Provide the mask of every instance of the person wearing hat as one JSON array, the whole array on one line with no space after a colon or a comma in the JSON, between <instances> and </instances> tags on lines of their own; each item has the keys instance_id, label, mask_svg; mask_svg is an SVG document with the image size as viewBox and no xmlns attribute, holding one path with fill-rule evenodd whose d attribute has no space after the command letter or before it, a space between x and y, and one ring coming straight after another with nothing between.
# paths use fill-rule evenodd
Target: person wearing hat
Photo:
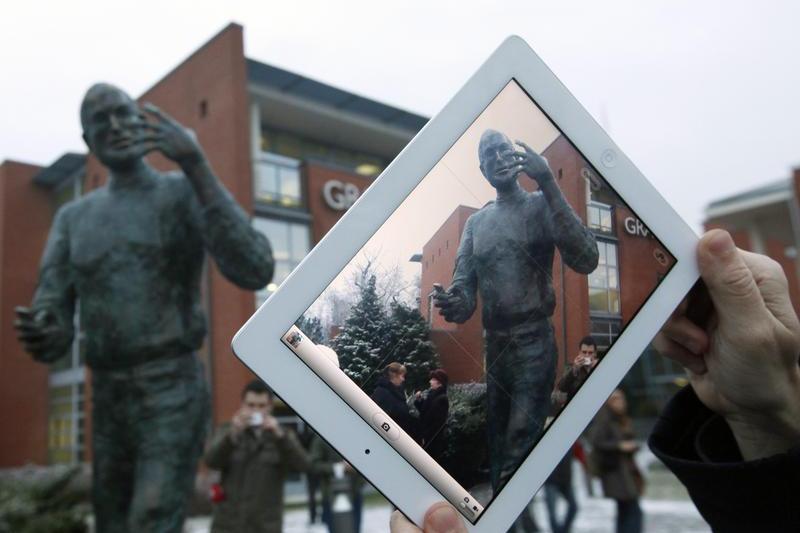
<instances>
[{"instance_id":1,"label":"person wearing hat","mask_svg":"<svg viewBox=\"0 0 800 533\"><path fill-rule=\"evenodd\" d=\"M414 403L420 415L419 427L423 448L440 464L446 445L446 423L449 411L449 401L447 393L447 387L449 379L447 374L442 368L433 370L430 374L430 387L425 393L417 392Z\"/></svg>"}]
</instances>

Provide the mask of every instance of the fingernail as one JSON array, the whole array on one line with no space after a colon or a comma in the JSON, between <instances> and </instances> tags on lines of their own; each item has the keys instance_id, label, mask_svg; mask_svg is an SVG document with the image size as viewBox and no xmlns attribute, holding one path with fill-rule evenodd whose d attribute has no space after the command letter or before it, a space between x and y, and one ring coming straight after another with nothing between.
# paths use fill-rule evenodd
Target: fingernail
<instances>
[{"instance_id":1,"label":"fingernail","mask_svg":"<svg viewBox=\"0 0 800 533\"><path fill-rule=\"evenodd\" d=\"M707 247L712 254L719 256L734 250L736 247L729 233L722 230L714 230L707 242Z\"/></svg>"},{"instance_id":2,"label":"fingernail","mask_svg":"<svg viewBox=\"0 0 800 533\"><path fill-rule=\"evenodd\" d=\"M461 525L461 519L455 510L449 506L443 505L436 509L428 516L426 532L435 533L457 533Z\"/></svg>"}]
</instances>

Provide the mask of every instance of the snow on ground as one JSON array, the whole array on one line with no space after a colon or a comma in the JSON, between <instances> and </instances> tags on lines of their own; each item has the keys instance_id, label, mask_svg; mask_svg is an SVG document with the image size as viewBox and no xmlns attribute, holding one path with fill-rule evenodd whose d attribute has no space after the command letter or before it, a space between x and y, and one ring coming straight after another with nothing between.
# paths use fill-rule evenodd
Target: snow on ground
<instances>
[{"instance_id":1,"label":"snow on ground","mask_svg":"<svg viewBox=\"0 0 800 533\"><path fill-rule=\"evenodd\" d=\"M710 533L710 529L701 517L679 482L670 473L656 468L649 472L647 494L641 503L645 517L645 533ZM576 498L580 507L572 529L573 533L608 533L614 531L616 506L614 501L588 495L581 468L574 462L574 474ZM283 533L327 533L327 529L319 524L309 525L307 508L291 509L284 516ZM391 508L387 503L368 507L364 510L362 533L387 533ZM550 531L544 499L541 494L535 498L534 513L542 533ZM208 533L210 524L209 517L196 517L187 521L185 533ZM600 494L599 487L595 482L595 494ZM561 506L560 513L566 509Z\"/></svg>"}]
</instances>

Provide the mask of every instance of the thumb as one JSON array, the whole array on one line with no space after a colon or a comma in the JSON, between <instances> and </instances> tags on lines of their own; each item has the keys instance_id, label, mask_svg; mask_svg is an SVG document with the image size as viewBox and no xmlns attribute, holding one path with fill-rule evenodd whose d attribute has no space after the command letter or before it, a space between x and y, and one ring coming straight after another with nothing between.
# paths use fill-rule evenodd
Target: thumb
<instances>
[{"instance_id":1,"label":"thumb","mask_svg":"<svg viewBox=\"0 0 800 533\"><path fill-rule=\"evenodd\" d=\"M467 533L466 527L457 511L450 505L444 502L435 505L427 512L425 516L423 529L425 533Z\"/></svg>"},{"instance_id":2,"label":"thumb","mask_svg":"<svg viewBox=\"0 0 800 533\"><path fill-rule=\"evenodd\" d=\"M729 324L734 328L745 327L752 324L754 317L762 316L767 310L752 273L728 232L721 230L711 230L702 237L698 245L697 256L700 273L706 285L721 323Z\"/></svg>"}]
</instances>

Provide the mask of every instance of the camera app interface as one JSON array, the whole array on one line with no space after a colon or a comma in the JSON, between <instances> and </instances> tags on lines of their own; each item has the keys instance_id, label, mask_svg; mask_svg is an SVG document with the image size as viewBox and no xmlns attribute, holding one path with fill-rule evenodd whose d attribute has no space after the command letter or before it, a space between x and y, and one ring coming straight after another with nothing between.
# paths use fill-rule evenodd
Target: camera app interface
<instances>
[{"instance_id":1,"label":"camera app interface","mask_svg":"<svg viewBox=\"0 0 800 533\"><path fill-rule=\"evenodd\" d=\"M467 518L474 523L537 444L548 427L578 391L675 262L669 251L513 79L493 100L282 339L301 358Z\"/></svg>"}]
</instances>

